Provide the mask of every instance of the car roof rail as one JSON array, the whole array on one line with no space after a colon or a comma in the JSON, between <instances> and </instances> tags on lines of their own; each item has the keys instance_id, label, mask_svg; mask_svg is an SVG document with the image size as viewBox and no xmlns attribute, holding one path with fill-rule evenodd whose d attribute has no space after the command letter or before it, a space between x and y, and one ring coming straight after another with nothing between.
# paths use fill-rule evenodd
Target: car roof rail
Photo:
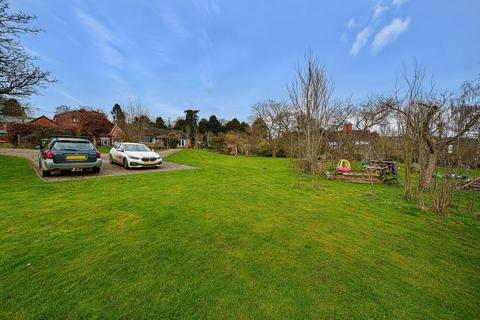
<instances>
[{"instance_id":1,"label":"car roof rail","mask_svg":"<svg viewBox=\"0 0 480 320\"><path fill-rule=\"evenodd\" d=\"M88 136L82 136L66 135L57 135L53 136L49 139L64 138L68 138L85 139L90 140Z\"/></svg>"}]
</instances>

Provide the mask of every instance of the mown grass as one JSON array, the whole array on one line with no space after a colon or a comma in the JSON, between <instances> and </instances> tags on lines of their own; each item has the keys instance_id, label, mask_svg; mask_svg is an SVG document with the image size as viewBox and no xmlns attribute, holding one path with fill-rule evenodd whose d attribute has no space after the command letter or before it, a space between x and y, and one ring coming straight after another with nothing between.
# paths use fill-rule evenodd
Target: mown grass
<instances>
[{"instance_id":1,"label":"mown grass","mask_svg":"<svg viewBox=\"0 0 480 320\"><path fill-rule=\"evenodd\" d=\"M169 160L196 166L197 170L155 173L49 183L39 180L26 160L0 156L0 318L271 318L319 318L370 319L374 318L463 319L478 317L480 306L480 203L478 195L468 213L466 202L472 200L462 193L456 193L459 200L450 217L441 217L416 210L414 204L401 201L401 187L376 186L376 202L371 202L369 185L354 184L322 180L320 189L311 189L309 178L298 174L288 159L230 157L202 151L183 151L172 156Z\"/></svg>"},{"instance_id":2,"label":"mown grass","mask_svg":"<svg viewBox=\"0 0 480 320\"><path fill-rule=\"evenodd\" d=\"M111 148L113 147L110 146L96 146L97 150L101 153L109 153Z\"/></svg>"}]
</instances>

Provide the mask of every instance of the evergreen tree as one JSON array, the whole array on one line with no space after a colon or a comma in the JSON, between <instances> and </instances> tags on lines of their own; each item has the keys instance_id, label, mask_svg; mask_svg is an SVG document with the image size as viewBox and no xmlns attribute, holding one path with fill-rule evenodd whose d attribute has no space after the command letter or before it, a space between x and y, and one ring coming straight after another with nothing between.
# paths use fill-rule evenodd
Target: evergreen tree
<instances>
[{"instance_id":1,"label":"evergreen tree","mask_svg":"<svg viewBox=\"0 0 480 320\"><path fill-rule=\"evenodd\" d=\"M114 123L120 126L124 125L126 121L126 117L120 105L116 103L113 107L111 112L112 118Z\"/></svg>"},{"instance_id":2,"label":"evergreen tree","mask_svg":"<svg viewBox=\"0 0 480 320\"><path fill-rule=\"evenodd\" d=\"M165 122L162 117L157 117L155 120L155 127L158 128L167 128L166 124L165 123Z\"/></svg>"}]
</instances>

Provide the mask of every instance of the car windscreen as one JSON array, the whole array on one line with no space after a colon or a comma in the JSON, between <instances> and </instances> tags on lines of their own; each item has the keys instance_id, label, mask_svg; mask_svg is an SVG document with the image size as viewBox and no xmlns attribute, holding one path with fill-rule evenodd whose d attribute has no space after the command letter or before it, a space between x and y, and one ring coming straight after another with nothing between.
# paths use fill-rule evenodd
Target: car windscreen
<instances>
[{"instance_id":1,"label":"car windscreen","mask_svg":"<svg viewBox=\"0 0 480 320\"><path fill-rule=\"evenodd\" d=\"M61 151L65 150L70 151L92 151L94 150L94 146L89 142L75 141L56 141L52 149L55 150Z\"/></svg>"},{"instance_id":2,"label":"car windscreen","mask_svg":"<svg viewBox=\"0 0 480 320\"><path fill-rule=\"evenodd\" d=\"M127 144L125 145L125 149L126 151L141 152L146 152L150 151L150 149L144 145L140 144Z\"/></svg>"}]
</instances>

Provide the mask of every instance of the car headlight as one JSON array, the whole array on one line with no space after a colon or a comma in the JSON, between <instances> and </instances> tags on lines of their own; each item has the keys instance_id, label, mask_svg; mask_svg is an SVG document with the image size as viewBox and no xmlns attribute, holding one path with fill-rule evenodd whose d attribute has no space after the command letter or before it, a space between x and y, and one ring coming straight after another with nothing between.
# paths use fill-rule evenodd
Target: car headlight
<instances>
[{"instance_id":1,"label":"car headlight","mask_svg":"<svg viewBox=\"0 0 480 320\"><path fill-rule=\"evenodd\" d=\"M141 158L137 157L128 155L130 156L127 156L131 159L138 160Z\"/></svg>"}]
</instances>

